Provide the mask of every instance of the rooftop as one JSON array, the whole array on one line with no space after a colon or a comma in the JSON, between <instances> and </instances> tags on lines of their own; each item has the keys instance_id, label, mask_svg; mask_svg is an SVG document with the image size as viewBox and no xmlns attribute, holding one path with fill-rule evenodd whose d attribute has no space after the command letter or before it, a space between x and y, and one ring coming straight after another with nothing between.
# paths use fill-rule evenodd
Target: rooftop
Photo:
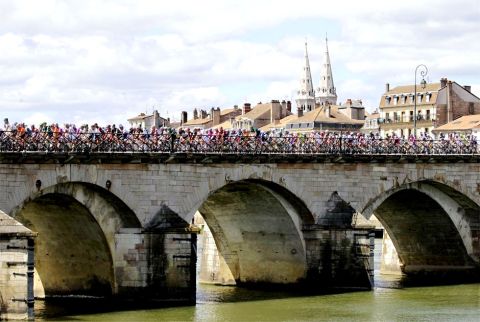
<instances>
[{"instance_id":1,"label":"rooftop","mask_svg":"<svg viewBox=\"0 0 480 322\"><path fill-rule=\"evenodd\" d=\"M462 131L476 129L480 129L480 114L475 114L477 115L473 115L463 116L453 121L434 129L435 132L450 131Z\"/></svg>"},{"instance_id":2,"label":"rooftop","mask_svg":"<svg viewBox=\"0 0 480 322\"><path fill-rule=\"evenodd\" d=\"M411 93L413 94L415 90L414 85L405 85L401 86L398 86L391 89L383 95L389 95L402 94ZM423 88L419 85L417 83L417 92L430 92L437 91L441 89L441 84L439 83L427 83L425 88Z\"/></svg>"},{"instance_id":3,"label":"rooftop","mask_svg":"<svg viewBox=\"0 0 480 322\"><path fill-rule=\"evenodd\" d=\"M330 117L327 116L325 110L328 106L323 106L307 113L301 117L293 120L287 123L309 123L313 122L332 123L355 124L363 124L365 120L355 120L351 119L345 115L338 111L339 106L331 105L330 108Z\"/></svg>"}]
</instances>

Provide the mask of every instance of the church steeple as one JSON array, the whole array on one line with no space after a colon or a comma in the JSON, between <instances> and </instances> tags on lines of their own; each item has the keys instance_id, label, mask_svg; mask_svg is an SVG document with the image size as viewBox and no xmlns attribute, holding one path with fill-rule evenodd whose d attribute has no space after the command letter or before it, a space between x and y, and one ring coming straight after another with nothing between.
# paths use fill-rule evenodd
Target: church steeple
<instances>
[{"instance_id":1,"label":"church steeple","mask_svg":"<svg viewBox=\"0 0 480 322\"><path fill-rule=\"evenodd\" d=\"M336 89L334 85L332 70L330 60L328 46L328 37L325 38L326 44L326 49L324 58L324 62L322 66L320 84L316 91L316 103L323 105L331 104L336 105L337 101Z\"/></svg>"},{"instance_id":2,"label":"church steeple","mask_svg":"<svg viewBox=\"0 0 480 322\"><path fill-rule=\"evenodd\" d=\"M308 55L307 42L305 42L305 61L303 69L301 74L300 87L297 93L296 104L297 102L297 108L301 108L304 111L312 111L315 107L315 92L313 88L312 78L311 73Z\"/></svg>"}]
</instances>

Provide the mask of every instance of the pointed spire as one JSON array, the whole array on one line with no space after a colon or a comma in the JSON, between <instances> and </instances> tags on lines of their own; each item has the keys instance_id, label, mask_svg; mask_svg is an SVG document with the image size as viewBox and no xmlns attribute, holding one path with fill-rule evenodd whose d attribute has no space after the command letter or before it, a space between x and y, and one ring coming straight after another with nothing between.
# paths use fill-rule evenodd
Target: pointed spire
<instances>
[{"instance_id":1,"label":"pointed spire","mask_svg":"<svg viewBox=\"0 0 480 322\"><path fill-rule=\"evenodd\" d=\"M325 42L325 46L326 44L325 51L324 62L322 66L321 78L320 79L320 84L316 91L317 96L316 97L316 102L322 105L326 105L327 103L336 105L337 100L336 89L334 85L333 76L330 60L328 46L328 38L326 33Z\"/></svg>"},{"instance_id":2,"label":"pointed spire","mask_svg":"<svg viewBox=\"0 0 480 322\"><path fill-rule=\"evenodd\" d=\"M315 94L312 79L309 61L308 54L307 42L305 39L305 60L303 69L301 74L300 85L299 89L297 92L297 97L296 101L297 103L297 107L301 107L305 111L309 111L315 109Z\"/></svg>"}]
</instances>

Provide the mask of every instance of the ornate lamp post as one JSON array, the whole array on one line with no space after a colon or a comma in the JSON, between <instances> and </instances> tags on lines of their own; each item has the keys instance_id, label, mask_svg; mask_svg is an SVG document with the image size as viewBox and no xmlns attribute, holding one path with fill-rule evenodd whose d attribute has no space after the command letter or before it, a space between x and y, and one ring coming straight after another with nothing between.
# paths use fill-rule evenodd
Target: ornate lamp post
<instances>
[{"instance_id":1,"label":"ornate lamp post","mask_svg":"<svg viewBox=\"0 0 480 322\"><path fill-rule=\"evenodd\" d=\"M424 78L428 73L428 68L423 64L421 64L416 67L415 72L414 94L414 133L415 139L417 136L417 86L417 81L416 81L419 68L420 68L420 74L422 78L420 82L421 88L425 90L426 84L426 82Z\"/></svg>"}]
</instances>

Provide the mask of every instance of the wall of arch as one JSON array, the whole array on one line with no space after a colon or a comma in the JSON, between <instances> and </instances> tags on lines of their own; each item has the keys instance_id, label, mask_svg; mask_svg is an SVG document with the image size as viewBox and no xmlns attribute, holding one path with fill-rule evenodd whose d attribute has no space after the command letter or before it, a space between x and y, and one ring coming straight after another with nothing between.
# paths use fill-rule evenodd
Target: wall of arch
<instances>
[{"instance_id":1,"label":"wall of arch","mask_svg":"<svg viewBox=\"0 0 480 322\"><path fill-rule=\"evenodd\" d=\"M139 228L140 224L134 213L120 200L107 190L89 183L79 182L69 182L47 187L31 195L11 212L12 217L39 234L36 241L36 268L45 290L45 295L74 294L103 295L110 295L115 293L117 288L117 281L114 262L115 252L115 235L121 228Z\"/></svg>"},{"instance_id":2,"label":"wall of arch","mask_svg":"<svg viewBox=\"0 0 480 322\"><path fill-rule=\"evenodd\" d=\"M217 247L224 258L238 284L263 283L289 284L298 282L304 278L307 270L305 243L302 231L303 224L313 223L313 217L303 203L286 189L271 182L260 180L243 180L229 183L210 194L200 207L199 210L213 234Z\"/></svg>"},{"instance_id":3,"label":"wall of arch","mask_svg":"<svg viewBox=\"0 0 480 322\"><path fill-rule=\"evenodd\" d=\"M361 211L368 218L374 213L382 223L389 234L401 260L404 272L413 272L435 270L441 271L452 270L475 270L479 262L478 241L475 235L475 228L479 220L480 207L468 197L445 184L429 180L405 184L392 189L380 195Z\"/></svg>"}]
</instances>

